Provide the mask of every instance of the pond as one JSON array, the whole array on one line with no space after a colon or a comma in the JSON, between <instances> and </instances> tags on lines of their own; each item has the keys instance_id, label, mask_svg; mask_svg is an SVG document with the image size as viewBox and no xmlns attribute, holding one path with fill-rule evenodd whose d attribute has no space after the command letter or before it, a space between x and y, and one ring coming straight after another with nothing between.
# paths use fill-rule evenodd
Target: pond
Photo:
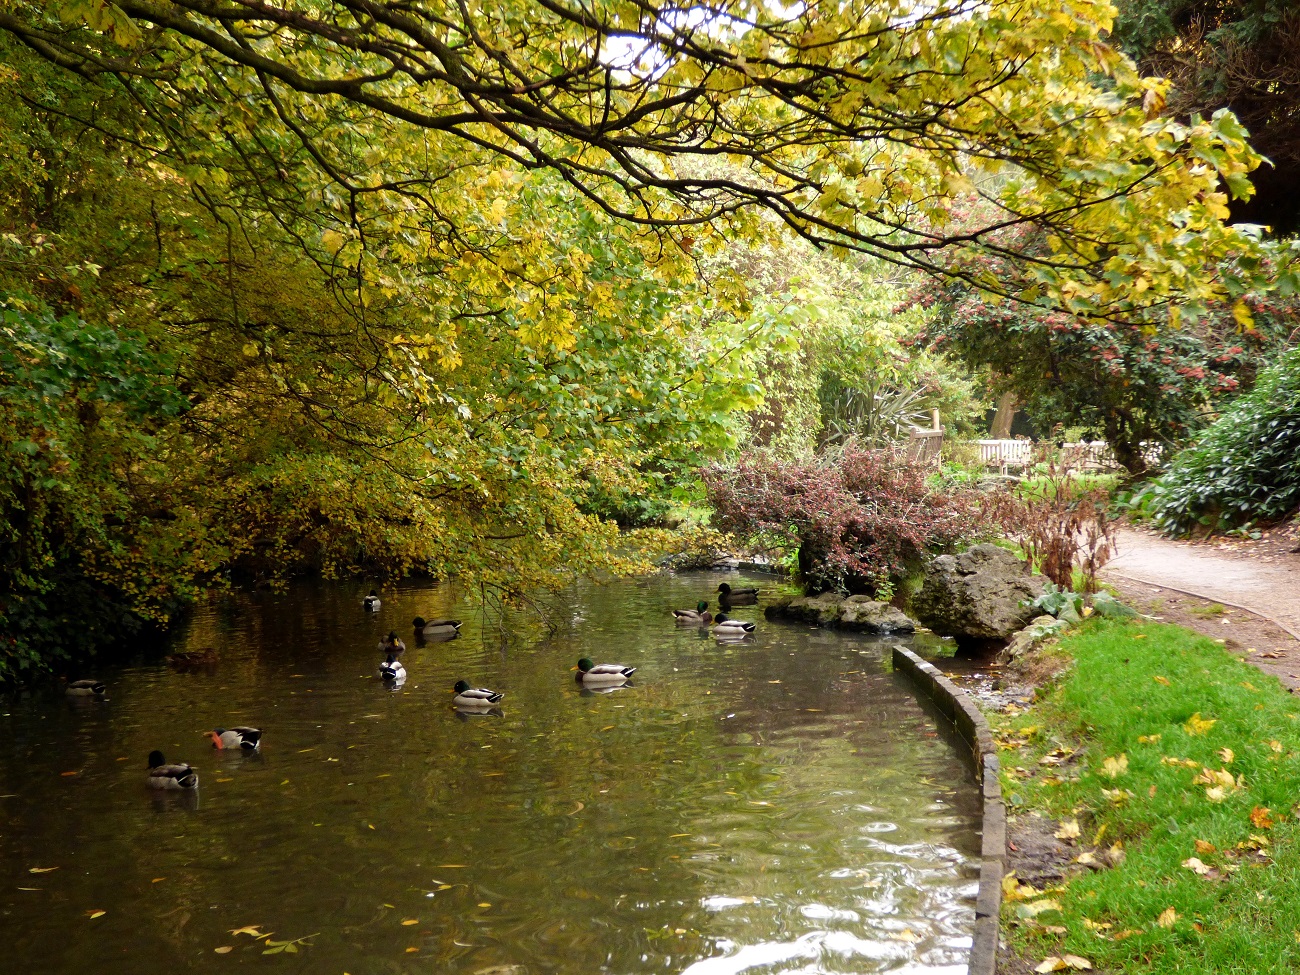
<instances>
[{"instance_id":1,"label":"pond","mask_svg":"<svg viewBox=\"0 0 1300 975\"><path fill-rule=\"evenodd\" d=\"M668 611L712 594L721 576L701 573L577 587L562 595L560 626L546 638L502 647L498 624L458 601L452 588L414 585L385 593L378 614L361 610L362 587L346 584L303 585L281 595L223 597L203 606L176 637L177 648L215 647L218 663L184 673L155 662L101 670L109 701L74 701L50 692L2 704L0 764L0 915L9 972L130 975L243 968L337 975L591 973L964 972L973 924L979 848L979 795L948 734L889 665L889 642L763 621L760 606L735 611L759 624L752 640L730 646L674 624ZM145 757L155 748L200 770L197 795L148 789ZM638 667L631 685L608 693L584 692L570 668L582 657ZM406 684L391 691L378 679L376 643L391 627L408 642ZM498 715L464 715L453 709L451 688L459 678L506 693ZM265 732L261 754L215 751L201 732L244 723ZM416 616L463 618L460 639L417 646L409 622Z\"/></svg>"}]
</instances>

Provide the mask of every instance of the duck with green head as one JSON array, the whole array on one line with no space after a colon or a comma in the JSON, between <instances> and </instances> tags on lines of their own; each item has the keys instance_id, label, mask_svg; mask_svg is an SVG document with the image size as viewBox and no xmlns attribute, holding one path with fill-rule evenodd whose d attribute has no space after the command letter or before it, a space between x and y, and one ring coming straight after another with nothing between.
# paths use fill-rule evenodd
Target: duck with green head
<instances>
[{"instance_id":1,"label":"duck with green head","mask_svg":"<svg viewBox=\"0 0 1300 975\"><path fill-rule=\"evenodd\" d=\"M635 673L636 668L620 664L596 664L588 658L583 658L578 661L575 678L580 683L590 686L623 684Z\"/></svg>"},{"instance_id":2,"label":"duck with green head","mask_svg":"<svg viewBox=\"0 0 1300 975\"><path fill-rule=\"evenodd\" d=\"M688 609L674 609L672 612L678 625L690 625L699 626L706 625L712 621L712 615L708 610L708 601L700 600L694 610Z\"/></svg>"}]
</instances>

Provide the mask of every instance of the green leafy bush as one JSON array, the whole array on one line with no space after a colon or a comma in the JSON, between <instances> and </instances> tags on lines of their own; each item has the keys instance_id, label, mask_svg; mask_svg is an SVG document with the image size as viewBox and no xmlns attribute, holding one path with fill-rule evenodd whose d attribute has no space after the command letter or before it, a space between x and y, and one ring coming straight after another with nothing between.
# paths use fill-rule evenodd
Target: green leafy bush
<instances>
[{"instance_id":1,"label":"green leafy bush","mask_svg":"<svg viewBox=\"0 0 1300 975\"><path fill-rule=\"evenodd\" d=\"M1255 390L1237 400L1205 433L1198 444L1179 453L1166 473L1133 498L1131 504L1137 511L1149 514L1157 528L1168 534L1186 534L1201 526L1213 530L1232 529L1256 521L1274 521L1285 517L1300 507L1300 349L1292 349L1261 375Z\"/></svg>"}]
</instances>

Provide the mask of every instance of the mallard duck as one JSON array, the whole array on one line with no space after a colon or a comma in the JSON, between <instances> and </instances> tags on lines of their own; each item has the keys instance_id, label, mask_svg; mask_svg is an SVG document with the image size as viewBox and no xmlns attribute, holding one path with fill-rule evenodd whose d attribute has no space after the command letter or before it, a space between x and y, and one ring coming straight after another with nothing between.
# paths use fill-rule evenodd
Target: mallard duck
<instances>
[{"instance_id":1,"label":"mallard duck","mask_svg":"<svg viewBox=\"0 0 1300 975\"><path fill-rule=\"evenodd\" d=\"M245 751L259 750L262 731L253 727L239 726L228 729L220 728L205 733L212 741L214 747L220 750L231 749L239 749Z\"/></svg>"},{"instance_id":2,"label":"mallard duck","mask_svg":"<svg viewBox=\"0 0 1300 975\"><path fill-rule=\"evenodd\" d=\"M425 620L421 617L416 617L413 621L413 628L426 639L443 637L447 638L458 634L462 624L460 620L446 619Z\"/></svg>"},{"instance_id":3,"label":"mallard duck","mask_svg":"<svg viewBox=\"0 0 1300 975\"><path fill-rule=\"evenodd\" d=\"M705 625L711 622L713 618L708 609L708 601L700 600L695 610L685 609L676 609L672 611L677 623L681 625Z\"/></svg>"},{"instance_id":4,"label":"mallard duck","mask_svg":"<svg viewBox=\"0 0 1300 975\"><path fill-rule=\"evenodd\" d=\"M103 697L106 693L106 683L88 679L69 681L65 688L65 693L70 696L82 697L87 696Z\"/></svg>"},{"instance_id":5,"label":"mallard duck","mask_svg":"<svg viewBox=\"0 0 1300 975\"><path fill-rule=\"evenodd\" d=\"M504 692L497 692L484 688L473 688L464 680L459 680L454 687L455 696L452 702L459 707L474 708L485 708L500 702L504 696Z\"/></svg>"},{"instance_id":6,"label":"mallard duck","mask_svg":"<svg viewBox=\"0 0 1300 975\"><path fill-rule=\"evenodd\" d=\"M187 764L168 764L162 752L154 749L148 757L148 783L152 788L182 790L192 790L198 788L198 772Z\"/></svg>"},{"instance_id":7,"label":"mallard duck","mask_svg":"<svg viewBox=\"0 0 1300 975\"><path fill-rule=\"evenodd\" d=\"M582 683L591 685L600 684L613 684L626 682L637 669L620 664L595 664L588 658L581 658L577 665L576 680Z\"/></svg>"},{"instance_id":8,"label":"mallard duck","mask_svg":"<svg viewBox=\"0 0 1300 975\"><path fill-rule=\"evenodd\" d=\"M718 588L720 606L725 608L730 605L752 605L757 603L759 592L757 588L752 587L732 588L728 583L721 583Z\"/></svg>"},{"instance_id":9,"label":"mallard duck","mask_svg":"<svg viewBox=\"0 0 1300 975\"><path fill-rule=\"evenodd\" d=\"M406 646L402 640L398 637L395 631L391 631L378 645L378 651L384 654L395 657L405 652Z\"/></svg>"},{"instance_id":10,"label":"mallard duck","mask_svg":"<svg viewBox=\"0 0 1300 975\"><path fill-rule=\"evenodd\" d=\"M363 606L366 611L371 612L377 612L381 607L381 601L374 590L371 590L369 594L363 599Z\"/></svg>"},{"instance_id":11,"label":"mallard duck","mask_svg":"<svg viewBox=\"0 0 1300 975\"><path fill-rule=\"evenodd\" d=\"M379 666L379 673L383 681L404 682L406 678L406 671L402 664L396 658L391 652Z\"/></svg>"},{"instance_id":12,"label":"mallard duck","mask_svg":"<svg viewBox=\"0 0 1300 975\"><path fill-rule=\"evenodd\" d=\"M744 635L753 633L755 629L755 623L732 619L721 613L714 619L714 635Z\"/></svg>"}]
</instances>

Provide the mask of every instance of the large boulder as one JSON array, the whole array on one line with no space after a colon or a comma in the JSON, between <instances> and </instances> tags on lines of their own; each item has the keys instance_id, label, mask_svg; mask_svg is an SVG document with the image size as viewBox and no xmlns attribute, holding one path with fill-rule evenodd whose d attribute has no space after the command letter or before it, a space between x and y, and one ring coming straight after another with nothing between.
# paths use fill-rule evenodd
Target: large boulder
<instances>
[{"instance_id":1,"label":"large boulder","mask_svg":"<svg viewBox=\"0 0 1300 975\"><path fill-rule=\"evenodd\" d=\"M938 634L957 637L959 643L983 643L1006 640L1039 612L1029 604L1044 592L1042 578L1029 575L1026 564L1009 551L992 544L979 544L957 556L947 555L936 558L927 566L922 588L912 601L912 610L920 621Z\"/></svg>"},{"instance_id":2,"label":"large boulder","mask_svg":"<svg viewBox=\"0 0 1300 975\"><path fill-rule=\"evenodd\" d=\"M895 607L860 595L844 597L834 593L826 593L816 596L784 596L765 607L765 617L770 620L789 620L838 629L882 635L914 632L916 623Z\"/></svg>"}]
</instances>

